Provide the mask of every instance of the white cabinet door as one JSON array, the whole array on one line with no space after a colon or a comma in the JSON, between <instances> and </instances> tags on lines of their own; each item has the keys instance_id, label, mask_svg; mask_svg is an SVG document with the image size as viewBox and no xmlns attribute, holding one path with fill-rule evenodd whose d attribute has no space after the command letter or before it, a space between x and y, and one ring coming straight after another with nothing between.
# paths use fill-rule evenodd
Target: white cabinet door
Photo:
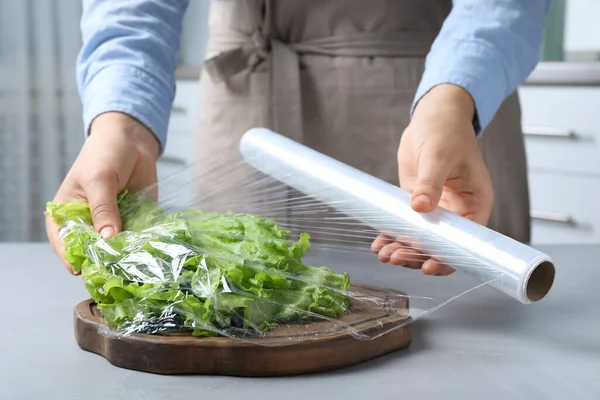
<instances>
[{"instance_id":1,"label":"white cabinet door","mask_svg":"<svg viewBox=\"0 0 600 400\"><path fill-rule=\"evenodd\" d=\"M563 171L567 172L600 175L600 87L550 87L524 86L519 89L522 107L522 123L525 136L529 170L552 171Z\"/></svg>"},{"instance_id":2,"label":"white cabinet door","mask_svg":"<svg viewBox=\"0 0 600 400\"><path fill-rule=\"evenodd\" d=\"M532 244L588 243L600 243L600 214L599 210L600 186L600 179L589 177L540 172L530 172L529 177L530 183L532 222Z\"/></svg>"},{"instance_id":3,"label":"white cabinet door","mask_svg":"<svg viewBox=\"0 0 600 400\"><path fill-rule=\"evenodd\" d=\"M600 214L597 207L600 194L600 87L523 86L519 89L522 107L522 120L527 152L530 184L532 221L532 243L537 244L580 243L600 243Z\"/></svg>"}]
</instances>

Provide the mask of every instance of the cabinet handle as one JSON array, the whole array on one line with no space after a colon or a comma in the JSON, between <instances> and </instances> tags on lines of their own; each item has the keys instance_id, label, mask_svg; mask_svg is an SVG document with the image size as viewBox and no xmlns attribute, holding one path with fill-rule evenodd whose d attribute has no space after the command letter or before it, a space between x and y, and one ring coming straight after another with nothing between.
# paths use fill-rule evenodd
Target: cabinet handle
<instances>
[{"instance_id":1,"label":"cabinet handle","mask_svg":"<svg viewBox=\"0 0 600 400\"><path fill-rule=\"evenodd\" d=\"M172 112L176 114L183 114L187 113L187 111L184 107L175 105L172 108Z\"/></svg>"},{"instance_id":2,"label":"cabinet handle","mask_svg":"<svg viewBox=\"0 0 600 400\"><path fill-rule=\"evenodd\" d=\"M525 136L540 137L562 138L569 139L574 139L578 137L571 129L565 128L552 127L540 126L523 126L523 132Z\"/></svg>"},{"instance_id":3,"label":"cabinet handle","mask_svg":"<svg viewBox=\"0 0 600 400\"><path fill-rule=\"evenodd\" d=\"M186 165L186 161L182 158L174 156L167 155L163 155L158 159L159 161L171 163L176 164Z\"/></svg>"},{"instance_id":4,"label":"cabinet handle","mask_svg":"<svg viewBox=\"0 0 600 400\"><path fill-rule=\"evenodd\" d=\"M563 213L554 212L538 210L531 210L530 214L532 219L549 222L570 225L576 225L576 222L573 216Z\"/></svg>"}]
</instances>

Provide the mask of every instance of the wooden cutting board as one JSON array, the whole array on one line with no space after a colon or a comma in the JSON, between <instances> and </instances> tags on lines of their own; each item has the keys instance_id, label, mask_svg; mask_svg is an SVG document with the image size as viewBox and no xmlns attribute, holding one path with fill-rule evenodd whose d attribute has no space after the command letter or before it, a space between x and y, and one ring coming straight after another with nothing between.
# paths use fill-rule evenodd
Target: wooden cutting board
<instances>
[{"instance_id":1,"label":"wooden cutting board","mask_svg":"<svg viewBox=\"0 0 600 400\"><path fill-rule=\"evenodd\" d=\"M374 306L372 302L352 301L349 313L338 318L356 330L372 337L380 334L376 339L358 340L345 330L332 332L333 323L328 321L280 325L260 340L262 344L223 337L210 338L194 337L189 334L156 335L136 334L127 336L111 335L93 301L89 299L78 304L75 309L75 336L78 344L82 349L101 355L113 365L128 369L158 374L177 375L220 375L253 377L284 376L328 371L352 366L377 357L408 347L411 340L411 323L406 296L401 292L355 284L349 290L371 297L385 299L388 307ZM302 340L281 340L299 335L303 335Z\"/></svg>"}]
</instances>

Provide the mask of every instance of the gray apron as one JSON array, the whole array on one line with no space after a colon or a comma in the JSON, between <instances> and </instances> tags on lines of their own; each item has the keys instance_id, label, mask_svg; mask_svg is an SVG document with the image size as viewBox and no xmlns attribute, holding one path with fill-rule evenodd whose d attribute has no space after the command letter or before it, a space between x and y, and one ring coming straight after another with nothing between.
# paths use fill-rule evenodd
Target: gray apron
<instances>
[{"instance_id":1,"label":"gray apron","mask_svg":"<svg viewBox=\"0 0 600 400\"><path fill-rule=\"evenodd\" d=\"M247 203L250 211L264 213L268 209L295 227L316 227L315 220L301 217L294 223L289 222L292 212L272 204L283 204L288 194L276 198L277 191L262 186L260 193L252 176L239 167L238 143L244 132L254 127L266 127L390 183L398 185L397 150L401 135L409 122L409 111L424 68L425 58L452 6L450 0L213 0L210 14L207 56L200 84L196 154L196 174L203 203L235 208ZM525 152L520 122L521 117L518 97L515 92L505 100L494 119L481 136L480 147L492 178L495 192L495 204L488 227L523 242L530 241L529 199ZM244 200L240 192L253 190L251 200ZM223 166L208 160L228 160L229 168Z\"/></svg>"}]
</instances>

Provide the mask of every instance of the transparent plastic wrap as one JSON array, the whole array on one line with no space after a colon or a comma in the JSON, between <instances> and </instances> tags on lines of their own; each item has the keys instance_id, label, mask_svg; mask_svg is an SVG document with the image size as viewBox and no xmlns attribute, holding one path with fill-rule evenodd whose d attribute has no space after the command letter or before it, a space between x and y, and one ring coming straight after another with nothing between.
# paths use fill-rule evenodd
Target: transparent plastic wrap
<instances>
[{"instance_id":1,"label":"transparent plastic wrap","mask_svg":"<svg viewBox=\"0 0 600 400\"><path fill-rule=\"evenodd\" d=\"M360 340L371 340L419 319L466 292L488 283L499 282L495 287L525 303L537 300L550 289L551 281L539 282L536 297L527 296L526 279L516 276L526 269L530 272L540 264L552 266L549 257L483 228L477 231L460 218L444 214L423 216L399 206L404 192L267 130L252 130L242 138L239 156L229 160L218 154L139 193L122 193L118 199L124 230L109 240L103 238L93 229L90 211L86 203L48 204L47 213L59 224L66 247L65 257L82 278L107 327L105 335L151 334L156 335L186 334L201 337L225 337L267 345L282 345L341 332ZM454 274L446 277L427 276L417 270L381 261L370 246L383 232L397 250L406 249L402 262L413 267L427 260L443 263L477 278L464 280ZM474 243L473 232L484 236ZM443 238L443 232L453 233L451 239ZM397 191L385 194L380 189ZM397 214L390 213L390 203ZM194 195L188 195L191 184Z\"/></svg>"}]
</instances>

